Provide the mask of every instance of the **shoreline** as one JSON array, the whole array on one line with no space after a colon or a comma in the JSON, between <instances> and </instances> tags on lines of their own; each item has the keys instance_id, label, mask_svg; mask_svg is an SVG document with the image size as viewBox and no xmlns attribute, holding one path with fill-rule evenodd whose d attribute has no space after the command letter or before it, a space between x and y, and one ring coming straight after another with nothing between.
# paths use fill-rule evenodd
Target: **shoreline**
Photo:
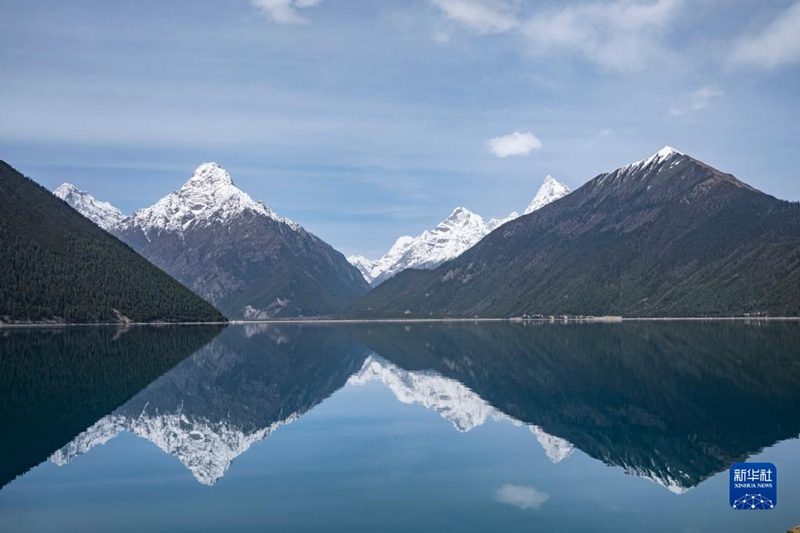
<instances>
[{"instance_id":1,"label":"shoreline","mask_svg":"<svg viewBox=\"0 0 800 533\"><path fill-rule=\"evenodd\" d=\"M32 323L0 324L0 329L50 328L105 327L122 328L148 326L156 327L179 326L217 326L263 324L327 324L394 323L475 323L494 322L552 324L579 323L665 322L698 321L789 322L800 321L800 317L746 317L740 316L718 317L632 317L603 316L597 317L510 318L417 318L353 319L315 318L248 320L232 320L225 322L160 322L92 323Z\"/></svg>"}]
</instances>

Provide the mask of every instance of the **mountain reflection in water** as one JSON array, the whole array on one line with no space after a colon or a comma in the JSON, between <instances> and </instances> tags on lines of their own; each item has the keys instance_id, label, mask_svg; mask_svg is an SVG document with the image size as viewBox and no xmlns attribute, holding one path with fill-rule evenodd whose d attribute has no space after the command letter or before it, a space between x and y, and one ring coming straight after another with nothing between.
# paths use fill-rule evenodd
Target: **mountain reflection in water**
<instances>
[{"instance_id":1,"label":"mountain reflection in water","mask_svg":"<svg viewBox=\"0 0 800 533\"><path fill-rule=\"evenodd\" d=\"M232 325L211 342L52 454L51 461L61 466L125 431L146 439L180 460L201 484L213 485L251 445L310 411L342 387L376 382L387 386L399 401L434 410L461 432L468 432L491 419L528 426L553 463L569 458L575 448L609 465L622 467L626 473L648 478L680 494L712 475L781 440L797 437L800 430L800 362L796 357L800 328L794 323L690 322L648 322L616 324L569 324L445 323L322 325Z\"/></svg>"}]
</instances>

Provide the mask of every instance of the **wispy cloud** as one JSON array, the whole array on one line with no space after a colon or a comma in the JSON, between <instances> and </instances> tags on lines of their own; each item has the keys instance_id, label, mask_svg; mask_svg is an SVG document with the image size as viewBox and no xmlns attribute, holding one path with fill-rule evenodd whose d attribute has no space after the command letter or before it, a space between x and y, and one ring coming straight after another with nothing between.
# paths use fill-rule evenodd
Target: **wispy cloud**
<instances>
[{"instance_id":1,"label":"wispy cloud","mask_svg":"<svg viewBox=\"0 0 800 533\"><path fill-rule=\"evenodd\" d=\"M516 18L517 3L504 0L429 0L432 4L440 9L445 17L461 24L467 28L480 34L505 32L517 26L518 22Z\"/></svg>"},{"instance_id":2,"label":"wispy cloud","mask_svg":"<svg viewBox=\"0 0 800 533\"><path fill-rule=\"evenodd\" d=\"M735 65L774 68L787 64L800 62L800 2L796 2L782 13L757 35L745 37L739 41L734 47L731 59Z\"/></svg>"},{"instance_id":3,"label":"wispy cloud","mask_svg":"<svg viewBox=\"0 0 800 533\"><path fill-rule=\"evenodd\" d=\"M510 134L490 139L488 145L491 152L498 157L503 158L511 156L527 155L533 151L542 148L542 142L531 132L514 132Z\"/></svg>"},{"instance_id":4,"label":"wispy cloud","mask_svg":"<svg viewBox=\"0 0 800 533\"><path fill-rule=\"evenodd\" d=\"M450 34L442 31L437 31L439 32L434 33L433 38L434 41L439 44L446 44L450 42L451 38Z\"/></svg>"},{"instance_id":5,"label":"wispy cloud","mask_svg":"<svg viewBox=\"0 0 800 533\"><path fill-rule=\"evenodd\" d=\"M712 99L724 96L724 92L712 87L706 86L694 91L684 98L682 102L670 108L669 114L673 116L683 116L694 112L703 111L710 108Z\"/></svg>"},{"instance_id":6,"label":"wispy cloud","mask_svg":"<svg viewBox=\"0 0 800 533\"><path fill-rule=\"evenodd\" d=\"M519 29L528 38L534 56L547 57L557 54L575 54L611 70L620 71L640 70L658 61L663 61L668 49L661 44L661 39L674 21L685 0L620 0L573 3L553 9L547 8L525 14L521 12L521 3L514 0L428 0L439 8L446 17L479 34L501 33Z\"/></svg>"},{"instance_id":7,"label":"wispy cloud","mask_svg":"<svg viewBox=\"0 0 800 533\"><path fill-rule=\"evenodd\" d=\"M549 500L549 495L539 491L532 487L526 486L521 486L509 484L505 484L496 491L495 496L495 500L501 503L507 504L524 510L529 509L538 510L545 503Z\"/></svg>"},{"instance_id":8,"label":"wispy cloud","mask_svg":"<svg viewBox=\"0 0 800 533\"><path fill-rule=\"evenodd\" d=\"M365 175L361 178L364 183L376 186L392 193L394 196L409 199L425 199L429 197L426 191L426 185L424 181L406 173L398 174L369 174Z\"/></svg>"},{"instance_id":9,"label":"wispy cloud","mask_svg":"<svg viewBox=\"0 0 800 533\"><path fill-rule=\"evenodd\" d=\"M267 13L276 23L283 24L302 24L308 21L298 13L298 9L310 8L319 4L322 0L252 0L253 5Z\"/></svg>"},{"instance_id":10,"label":"wispy cloud","mask_svg":"<svg viewBox=\"0 0 800 533\"><path fill-rule=\"evenodd\" d=\"M659 44L659 37L669 28L684 0L658 0L654 3L634 0L618 0L610 2L598 2L569 5L561 9L541 12L531 17L524 26L524 31L530 41L534 55L545 56L557 53L569 53L578 54L590 61L609 69L619 71L640 70L663 59L667 51Z\"/></svg>"}]
</instances>

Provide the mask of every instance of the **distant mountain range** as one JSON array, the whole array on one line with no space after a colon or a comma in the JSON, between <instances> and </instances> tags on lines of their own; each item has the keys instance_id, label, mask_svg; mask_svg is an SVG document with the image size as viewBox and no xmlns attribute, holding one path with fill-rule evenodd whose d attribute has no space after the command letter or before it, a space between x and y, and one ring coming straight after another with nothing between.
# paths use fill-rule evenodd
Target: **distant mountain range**
<instances>
[{"instance_id":1,"label":"distant mountain range","mask_svg":"<svg viewBox=\"0 0 800 533\"><path fill-rule=\"evenodd\" d=\"M560 200L503 225L460 256L430 271L408 270L375 288L351 307L346 316L363 318L502 317L566 314L577 315L666 316L800 315L800 204L781 201L668 146L649 158L600 175Z\"/></svg>"},{"instance_id":2,"label":"distant mountain range","mask_svg":"<svg viewBox=\"0 0 800 533\"><path fill-rule=\"evenodd\" d=\"M436 227L415 237L401 237L383 257L373 260L358 256L347 258L323 241L237 188L226 171L214 163L202 164L183 187L127 218L117 209L66 183L54 193L232 318L253 319L334 316L357 318L509 317L547 315L702 316L800 315L800 205L776 199L679 151L667 147L648 158L595 177L575 192L548 176L523 215L487 220L460 206Z\"/></svg>"},{"instance_id":3,"label":"distant mountain range","mask_svg":"<svg viewBox=\"0 0 800 533\"><path fill-rule=\"evenodd\" d=\"M92 323L224 321L224 317L211 305L194 294L118 240L87 220L44 188L22 175L4 162L0 162L0 295L0 323ZM111 206L99 205L103 210Z\"/></svg>"},{"instance_id":4,"label":"distant mountain range","mask_svg":"<svg viewBox=\"0 0 800 533\"><path fill-rule=\"evenodd\" d=\"M153 263L217 307L230 318L259 319L330 315L368 291L369 287L356 268L350 265L342 254L295 222L278 215L263 203L256 201L235 186L227 171L214 163L200 165L185 184L150 207L138 210L132 216L120 218L119 210L66 183L54 192L87 217L126 243Z\"/></svg>"},{"instance_id":5,"label":"distant mountain range","mask_svg":"<svg viewBox=\"0 0 800 533\"><path fill-rule=\"evenodd\" d=\"M492 219L487 222L480 216L463 207L457 207L448 217L431 230L427 230L416 237L406 236L400 237L388 252L378 259L371 260L361 256L349 256L348 261L359 269L363 276L373 287L407 269L433 269L445 262L456 258L476 244L487 235L507 222L518 218L518 213L514 212L502 219ZM570 193L570 189L548 175L533 200L525 210L525 214L529 214Z\"/></svg>"}]
</instances>

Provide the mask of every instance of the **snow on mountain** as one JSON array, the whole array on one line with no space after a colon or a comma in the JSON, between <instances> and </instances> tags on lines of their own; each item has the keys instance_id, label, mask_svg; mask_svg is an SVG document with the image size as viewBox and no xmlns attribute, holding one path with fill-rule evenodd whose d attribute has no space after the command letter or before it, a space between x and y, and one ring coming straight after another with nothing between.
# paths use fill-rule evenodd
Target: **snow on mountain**
<instances>
[{"instance_id":1,"label":"snow on mountain","mask_svg":"<svg viewBox=\"0 0 800 533\"><path fill-rule=\"evenodd\" d=\"M493 219L487 223L482 217L462 207L458 207L444 220L431 230L426 230L416 237L405 236L398 239L389 251L379 259L371 260L358 256L351 256L348 260L360 270L369 283L376 285L409 268L432 269L444 262L454 258L473 246L486 235L500 225L516 217L516 213L512 213L509 217L499 220Z\"/></svg>"},{"instance_id":2,"label":"snow on mountain","mask_svg":"<svg viewBox=\"0 0 800 533\"><path fill-rule=\"evenodd\" d=\"M280 216L267 206L236 187L227 171L215 163L204 163L198 167L186 183L151 206L137 211L131 216L110 228L110 232L158 267L214 305L228 318L254 320L300 316L330 316L367 292L369 288L360 272L346 261L345 257L324 241L290 220Z\"/></svg>"},{"instance_id":3,"label":"snow on mountain","mask_svg":"<svg viewBox=\"0 0 800 533\"><path fill-rule=\"evenodd\" d=\"M143 411L138 417L133 418L118 414L112 414L104 417L65 446L52 454L49 460L60 467L67 464L77 457L86 453L96 446L105 444L122 432L126 431L154 443L163 451L178 458L200 484L212 485L225 475L234 460L249 449L252 444L263 440L280 427L296 420L300 416L295 413L267 427L251 432L246 432L224 420L217 421L201 418L187 417L178 408L175 412L165 413Z\"/></svg>"},{"instance_id":4,"label":"snow on mountain","mask_svg":"<svg viewBox=\"0 0 800 533\"><path fill-rule=\"evenodd\" d=\"M642 478L662 486L674 494L679 495L689 491L692 487L690 478L681 472L667 474L659 473L658 471L636 466L622 466L626 474ZM682 477L686 481L681 481Z\"/></svg>"},{"instance_id":5,"label":"snow on mountain","mask_svg":"<svg viewBox=\"0 0 800 533\"><path fill-rule=\"evenodd\" d=\"M529 428L531 432L537 439L545 451L548 458L554 463L560 462L572 455L575 449L574 445L563 439L549 434L543 431L539 426L531 425Z\"/></svg>"},{"instance_id":6,"label":"snow on mountain","mask_svg":"<svg viewBox=\"0 0 800 533\"><path fill-rule=\"evenodd\" d=\"M621 167L600 177L597 184L600 186L621 186L626 183L635 181L639 181L651 175L658 173L666 163L670 163L667 168L671 168L679 164L682 160L686 158L685 154L669 146L666 146L649 157Z\"/></svg>"},{"instance_id":7,"label":"snow on mountain","mask_svg":"<svg viewBox=\"0 0 800 533\"><path fill-rule=\"evenodd\" d=\"M519 217L518 212L514 211L506 217L501 219L493 218L488 221L487 225L489 232L493 231L504 224L515 219Z\"/></svg>"},{"instance_id":8,"label":"snow on mountain","mask_svg":"<svg viewBox=\"0 0 800 533\"><path fill-rule=\"evenodd\" d=\"M372 271L376 267L377 260L371 260L363 256L357 255L346 256L348 262L357 268L367 282L371 283L373 279L371 275Z\"/></svg>"},{"instance_id":9,"label":"snow on mountain","mask_svg":"<svg viewBox=\"0 0 800 533\"><path fill-rule=\"evenodd\" d=\"M249 195L236 187L227 171L215 163L203 163L197 168L189 180L177 191L172 192L152 206L139 210L120 224L120 228L134 226L138 226L146 236L153 232L157 234L163 231L181 234L190 227L198 225L209 225L216 222L224 223L243 212L248 210L288 225L296 231L303 229L298 224L278 215L262 202L253 200Z\"/></svg>"},{"instance_id":10,"label":"snow on mountain","mask_svg":"<svg viewBox=\"0 0 800 533\"><path fill-rule=\"evenodd\" d=\"M371 284L379 277L385 273L395 269L395 265L400 264L406 251L415 244L415 238L410 236L401 236L395 243L389 251L380 258L376 260L371 260L362 256L351 256L347 258L350 263L358 268L367 282Z\"/></svg>"},{"instance_id":11,"label":"snow on mountain","mask_svg":"<svg viewBox=\"0 0 800 533\"><path fill-rule=\"evenodd\" d=\"M266 427L247 431L226 419L219 420L188 415L181 404L172 411L162 412L146 403L141 412L125 413L123 408L101 419L51 456L50 461L59 466L65 465L99 445L103 445L124 431L152 442L164 452L178 458L200 484L213 485L226 474L234 460L249 449L254 443L264 440L282 426L297 420L303 412L292 413ZM360 371L350 377L347 384L359 386L375 380L388 387L399 401L406 404L419 404L438 413L460 432L467 432L491 419L508 421L515 425L524 425L497 410L461 383L432 372L404 370L374 353L366 359ZM548 434L536 426L529 426L549 458L555 463L566 458L574 451L572 445L564 440Z\"/></svg>"},{"instance_id":12,"label":"snow on mountain","mask_svg":"<svg viewBox=\"0 0 800 533\"><path fill-rule=\"evenodd\" d=\"M662 162L676 155L684 155L683 153L669 146L666 146L651 156L647 158L625 166L624 168L642 168Z\"/></svg>"},{"instance_id":13,"label":"snow on mountain","mask_svg":"<svg viewBox=\"0 0 800 533\"><path fill-rule=\"evenodd\" d=\"M109 203L98 200L88 193L77 189L73 184L65 183L53 191L54 195L63 200L80 213L100 227L106 230L125 219L125 215L118 209Z\"/></svg>"},{"instance_id":14,"label":"snow on mountain","mask_svg":"<svg viewBox=\"0 0 800 533\"><path fill-rule=\"evenodd\" d=\"M484 424L488 419L508 421L520 427L523 423L508 416L494 408L477 394L459 382L431 371L406 371L376 354L372 354L366 360L361 370L348 380L348 385L362 385L372 381L380 382L390 389L401 403L422 405L427 409L435 411L443 418L451 422L458 431L464 433ZM566 440L548 434L538 426L530 425L529 429L539 442L548 458L555 464L569 457L574 451L574 446Z\"/></svg>"},{"instance_id":15,"label":"snow on mountain","mask_svg":"<svg viewBox=\"0 0 800 533\"><path fill-rule=\"evenodd\" d=\"M545 179L543 183L532 201L526 209L524 213L526 215L531 213L567 195L571 192L570 188L566 185L557 181L549 175Z\"/></svg>"},{"instance_id":16,"label":"snow on mountain","mask_svg":"<svg viewBox=\"0 0 800 533\"><path fill-rule=\"evenodd\" d=\"M418 404L435 411L451 423L460 432L467 432L485 423L489 418L500 419L508 419L508 417L496 410L478 395L459 382L442 376L434 372L415 372L407 371L374 354L367 358L361 370L347 381L351 385L362 385L371 381L378 381L388 387L399 401L406 404Z\"/></svg>"},{"instance_id":17,"label":"snow on mountain","mask_svg":"<svg viewBox=\"0 0 800 533\"><path fill-rule=\"evenodd\" d=\"M355 255L347 258L350 263L359 269L367 282L375 286L408 268L433 269L445 262L454 259L476 244L487 235L502 225L519 217L518 212L513 212L504 218L487 220L463 207L458 207L450 215L434 228L414 237L406 236L400 237L385 255L375 260ZM569 188L548 176L525 213L526 214L562 197L570 192Z\"/></svg>"}]
</instances>

